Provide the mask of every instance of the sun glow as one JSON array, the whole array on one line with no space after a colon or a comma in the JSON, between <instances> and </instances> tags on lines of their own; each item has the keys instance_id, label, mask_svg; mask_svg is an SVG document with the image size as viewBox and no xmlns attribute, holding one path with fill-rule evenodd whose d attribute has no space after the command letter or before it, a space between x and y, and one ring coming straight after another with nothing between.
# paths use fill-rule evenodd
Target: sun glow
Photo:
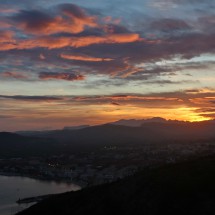
<instances>
[{"instance_id":1,"label":"sun glow","mask_svg":"<svg viewBox=\"0 0 215 215\"><path fill-rule=\"evenodd\" d=\"M192 108L185 107L181 108L177 108L176 111L181 114L178 115L182 115L177 119L181 120L193 122L204 121L209 120L212 118L202 116L198 113L197 112L198 109L196 108Z\"/></svg>"},{"instance_id":2,"label":"sun glow","mask_svg":"<svg viewBox=\"0 0 215 215\"><path fill-rule=\"evenodd\" d=\"M151 118L155 116L158 116L166 119L175 120L186 121L195 122L209 120L212 118L202 116L197 112L198 108L183 107L167 109L169 108L148 108L136 107L128 105L129 106L119 107L121 106L114 107L110 105L104 105L102 109L98 110L97 109L97 114L101 117L105 119L106 122L121 119L129 119L133 118L138 119Z\"/></svg>"}]
</instances>

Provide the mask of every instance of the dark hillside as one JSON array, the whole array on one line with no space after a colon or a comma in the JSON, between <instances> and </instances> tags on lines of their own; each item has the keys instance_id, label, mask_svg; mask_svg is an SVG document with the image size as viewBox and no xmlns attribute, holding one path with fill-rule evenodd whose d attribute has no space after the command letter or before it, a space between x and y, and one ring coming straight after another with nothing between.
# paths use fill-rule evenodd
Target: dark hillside
<instances>
[{"instance_id":1,"label":"dark hillside","mask_svg":"<svg viewBox=\"0 0 215 215\"><path fill-rule=\"evenodd\" d=\"M203 215L215 214L215 157L211 156L193 161L170 165L150 170L146 170L131 177L114 183L102 185L85 189L81 191L68 193L57 195L38 204L33 206L25 211L18 215L51 215L55 214L64 215L82 215L87 214L102 215L111 214L138 215L142 214L147 215L168 214L185 215L196 214Z\"/></svg>"},{"instance_id":2,"label":"dark hillside","mask_svg":"<svg viewBox=\"0 0 215 215\"><path fill-rule=\"evenodd\" d=\"M46 156L48 154L52 153L55 147L53 148L54 144L55 146L57 142L52 139L48 138L32 137L23 136L18 134L6 132L0 132L0 157L12 157L33 156L37 156L42 155Z\"/></svg>"},{"instance_id":3,"label":"dark hillside","mask_svg":"<svg viewBox=\"0 0 215 215\"><path fill-rule=\"evenodd\" d=\"M78 130L60 130L47 133L40 133L39 136L42 137L52 138L56 139L60 142L70 144L74 147L80 147L84 146L87 147L107 145L128 144L135 144L139 143L141 144L146 141L150 142L169 141L173 140L184 141L206 140L215 139L215 125L214 121L202 123L191 123L187 122L175 123L174 122L166 123L158 122L146 123L139 127L134 127L108 124L90 127Z\"/></svg>"}]
</instances>

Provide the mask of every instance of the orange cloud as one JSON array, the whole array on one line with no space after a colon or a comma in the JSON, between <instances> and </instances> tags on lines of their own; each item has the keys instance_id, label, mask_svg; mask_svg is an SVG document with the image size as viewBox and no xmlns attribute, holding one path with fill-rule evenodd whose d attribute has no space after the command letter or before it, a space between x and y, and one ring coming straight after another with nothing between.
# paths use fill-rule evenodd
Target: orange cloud
<instances>
[{"instance_id":1,"label":"orange cloud","mask_svg":"<svg viewBox=\"0 0 215 215\"><path fill-rule=\"evenodd\" d=\"M3 51L16 49L20 50L25 49L41 48L56 49L67 47L73 47L77 48L79 47L83 47L95 44L102 44L125 43L129 43L137 41L141 41L144 40L140 38L139 34L131 33L129 34L112 34L104 36L96 36L74 37L40 37L33 39L31 39L12 41L9 37L7 41L5 37L3 41L4 43L0 42L1 46L0 45L0 50Z\"/></svg>"},{"instance_id":2,"label":"orange cloud","mask_svg":"<svg viewBox=\"0 0 215 215\"><path fill-rule=\"evenodd\" d=\"M60 57L64 59L72 60L83 61L96 62L107 61L111 61L114 59L108 58L99 58L93 57L82 55L73 55L61 54Z\"/></svg>"},{"instance_id":3,"label":"orange cloud","mask_svg":"<svg viewBox=\"0 0 215 215\"><path fill-rule=\"evenodd\" d=\"M3 43L12 43L16 41L13 39L14 33L11 31L0 31L0 44Z\"/></svg>"}]
</instances>

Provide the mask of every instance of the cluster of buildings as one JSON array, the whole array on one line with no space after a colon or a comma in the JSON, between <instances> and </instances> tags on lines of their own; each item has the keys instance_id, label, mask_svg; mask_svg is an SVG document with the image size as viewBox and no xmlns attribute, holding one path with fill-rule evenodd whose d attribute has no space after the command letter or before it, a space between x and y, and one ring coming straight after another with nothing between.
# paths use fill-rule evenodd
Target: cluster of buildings
<instances>
[{"instance_id":1,"label":"cluster of buildings","mask_svg":"<svg viewBox=\"0 0 215 215\"><path fill-rule=\"evenodd\" d=\"M99 150L88 152L83 152L72 154L54 155L50 157L27 157L0 159L0 174L7 175L17 175L25 176L47 180L57 180L77 183L83 186L88 186L110 182L120 179L133 174L140 169L145 167L163 164L164 163L172 163L178 161L176 160L184 159L201 154L215 153L215 144L213 143L202 142L196 143L176 143L167 144L163 143L140 146L114 147L105 147Z\"/></svg>"}]
</instances>

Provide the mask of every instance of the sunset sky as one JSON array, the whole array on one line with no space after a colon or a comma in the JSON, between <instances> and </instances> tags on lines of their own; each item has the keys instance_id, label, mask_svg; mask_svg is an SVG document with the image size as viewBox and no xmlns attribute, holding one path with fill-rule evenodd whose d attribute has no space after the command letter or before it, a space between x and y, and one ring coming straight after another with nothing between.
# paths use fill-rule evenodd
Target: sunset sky
<instances>
[{"instance_id":1,"label":"sunset sky","mask_svg":"<svg viewBox=\"0 0 215 215\"><path fill-rule=\"evenodd\" d=\"M88 124L93 125L123 119L140 119L160 116L167 119L194 121L206 120L215 118L215 0L92 0L54 0L0 0L0 131L33 130L55 129L73 125Z\"/></svg>"}]
</instances>

